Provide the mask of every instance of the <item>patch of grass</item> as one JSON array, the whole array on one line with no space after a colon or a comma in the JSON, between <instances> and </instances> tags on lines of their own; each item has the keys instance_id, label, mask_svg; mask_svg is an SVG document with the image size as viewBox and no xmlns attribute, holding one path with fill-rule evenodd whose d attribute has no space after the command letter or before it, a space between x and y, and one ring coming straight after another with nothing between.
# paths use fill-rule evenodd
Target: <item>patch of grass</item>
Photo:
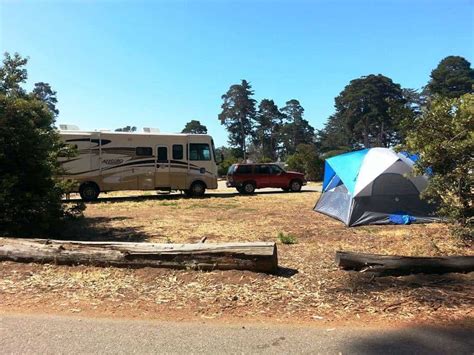
<instances>
[{"instance_id":1,"label":"patch of grass","mask_svg":"<svg viewBox=\"0 0 474 355\"><path fill-rule=\"evenodd\" d=\"M158 205L163 206L174 206L174 207L178 206L178 202L169 202L165 201L163 202L162 202Z\"/></svg>"},{"instance_id":2,"label":"patch of grass","mask_svg":"<svg viewBox=\"0 0 474 355\"><path fill-rule=\"evenodd\" d=\"M190 205L186 207L186 209L203 208L209 209L226 210L235 209L239 207L239 205L237 204L220 204L202 203L196 203Z\"/></svg>"},{"instance_id":3,"label":"patch of grass","mask_svg":"<svg viewBox=\"0 0 474 355\"><path fill-rule=\"evenodd\" d=\"M258 211L258 209L250 208L242 208L238 210L241 212L254 212Z\"/></svg>"},{"instance_id":4,"label":"patch of grass","mask_svg":"<svg viewBox=\"0 0 474 355\"><path fill-rule=\"evenodd\" d=\"M291 234L286 234L283 232L279 232L278 235L278 239L279 239L281 243L288 245L295 244L297 243L297 237Z\"/></svg>"}]
</instances>

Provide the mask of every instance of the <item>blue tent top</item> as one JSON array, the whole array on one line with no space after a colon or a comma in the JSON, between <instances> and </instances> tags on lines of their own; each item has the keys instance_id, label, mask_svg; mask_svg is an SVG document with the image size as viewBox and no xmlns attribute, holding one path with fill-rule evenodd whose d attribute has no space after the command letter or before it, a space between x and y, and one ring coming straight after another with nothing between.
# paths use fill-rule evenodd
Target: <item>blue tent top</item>
<instances>
[{"instance_id":1,"label":"blue tent top","mask_svg":"<svg viewBox=\"0 0 474 355\"><path fill-rule=\"evenodd\" d=\"M333 177L336 175L340 178L350 193L353 194L357 177L363 160L370 149L364 149L362 150L346 153L329 158L325 162L325 168L323 184L323 191L325 191Z\"/></svg>"}]
</instances>

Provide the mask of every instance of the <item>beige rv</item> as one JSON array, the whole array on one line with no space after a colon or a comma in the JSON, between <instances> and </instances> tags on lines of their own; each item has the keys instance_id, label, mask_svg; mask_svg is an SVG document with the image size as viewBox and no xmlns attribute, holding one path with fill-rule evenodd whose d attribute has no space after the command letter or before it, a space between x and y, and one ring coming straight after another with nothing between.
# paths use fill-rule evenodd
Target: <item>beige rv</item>
<instances>
[{"instance_id":1,"label":"beige rv","mask_svg":"<svg viewBox=\"0 0 474 355\"><path fill-rule=\"evenodd\" d=\"M71 131L61 130L60 135L64 142L77 148L78 155L71 158L60 158L65 172L64 178L78 181L77 189L83 200L88 201L96 200L100 192L123 190L181 190L191 196L202 196L206 189L217 189L217 170L214 143L210 135L186 134L107 132L97 132Z\"/></svg>"}]
</instances>

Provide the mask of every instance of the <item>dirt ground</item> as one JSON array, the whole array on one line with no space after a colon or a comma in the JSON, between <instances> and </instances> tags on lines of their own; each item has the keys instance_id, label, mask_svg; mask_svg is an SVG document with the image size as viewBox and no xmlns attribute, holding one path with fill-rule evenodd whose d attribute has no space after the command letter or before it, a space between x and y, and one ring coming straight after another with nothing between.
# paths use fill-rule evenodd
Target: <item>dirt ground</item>
<instances>
[{"instance_id":1,"label":"dirt ground","mask_svg":"<svg viewBox=\"0 0 474 355\"><path fill-rule=\"evenodd\" d=\"M114 193L86 206L85 218L70 223L65 229L61 238L88 240L194 243L206 235L208 243L236 241L277 241L280 271L279 276L237 271L221 271L205 272L161 269L131 269L25 264L6 262L0 263L0 312L32 312L117 317L184 320L199 319L326 323L363 322L472 322L474 305L474 274L422 275L374 278L366 274L339 271L333 262L335 251L342 250L388 254L437 256L442 255L474 255L473 246L464 244L450 235L444 224L400 226L377 226L348 228L338 221L312 211L319 194L317 185L310 185L308 191L293 193L270 191L244 196L219 190L201 199L189 199L179 195L158 195L154 193ZM280 232L293 235L298 243L290 245L283 245L277 237Z\"/></svg>"}]
</instances>

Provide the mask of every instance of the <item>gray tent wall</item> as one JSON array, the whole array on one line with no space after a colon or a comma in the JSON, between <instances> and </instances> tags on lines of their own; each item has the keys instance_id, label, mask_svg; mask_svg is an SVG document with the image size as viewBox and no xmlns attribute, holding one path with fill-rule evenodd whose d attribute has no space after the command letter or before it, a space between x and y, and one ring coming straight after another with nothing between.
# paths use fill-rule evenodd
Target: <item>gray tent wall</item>
<instances>
[{"instance_id":1,"label":"gray tent wall","mask_svg":"<svg viewBox=\"0 0 474 355\"><path fill-rule=\"evenodd\" d=\"M321 194L321 195L314 208L314 210L332 217L337 219L348 225L350 220L353 199L345 186L342 184L338 186Z\"/></svg>"}]
</instances>

